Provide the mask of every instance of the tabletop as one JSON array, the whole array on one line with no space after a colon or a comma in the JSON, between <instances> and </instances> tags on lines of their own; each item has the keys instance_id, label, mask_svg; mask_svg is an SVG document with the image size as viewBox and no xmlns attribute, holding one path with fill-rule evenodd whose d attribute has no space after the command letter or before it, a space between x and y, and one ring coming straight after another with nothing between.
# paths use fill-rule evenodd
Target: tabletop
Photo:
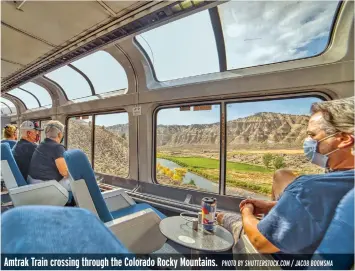
<instances>
[{"instance_id":1,"label":"tabletop","mask_svg":"<svg viewBox=\"0 0 355 271\"><path fill-rule=\"evenodd\" d=\"M175 216L171 217L168 217L162 220L159 225L161 233L169 239L179 244L192 249L197 250L209 252L220 252L229 250L234 244L234 240L232 234L221 226L215 225L216 229L213 233L203 230L203 226L199 224L199 230L197 231L192 229L192 222L188 221L183 218L179 216Z\"/></svg>"}]
</instances>

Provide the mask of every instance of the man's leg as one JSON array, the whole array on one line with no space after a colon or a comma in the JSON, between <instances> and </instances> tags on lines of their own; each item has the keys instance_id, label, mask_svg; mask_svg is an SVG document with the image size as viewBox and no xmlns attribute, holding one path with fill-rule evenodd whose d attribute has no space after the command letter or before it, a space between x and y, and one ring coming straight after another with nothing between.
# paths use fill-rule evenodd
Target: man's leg
<instances>
[{"instance_id":1,"label":"man's leg","mask_svg":"<svg viewBox=\"0 0 355 271\"><path fill-rule=\"evenodd\" d=\"M35 184L42 183L45 181L37 179L33 179L30 175L28 175L27 180L29 184Z\"/></svg>"},{"instance_id":2,"label":"man's leg","mask_svg":"<svg viewBox=\"0 0 355 271\"><path fill-rule=\"evenodd\" d=\"M61 184L67 191L71 191L70 180L69 178L64 178L58 182L60 183L58 184Z\"/></svg>"},{"instance_id":3,"label":"man's leg","mask_svg":"<svg viewBox=\"0 0 355 271\"><path fill-rule=\"evenodd\" d=\"M273 201L277 201L280 197L282 194L284 190L289 184L293 182L296 177L297 176L292 173L292 171L285 169L280 169L275 172L273 177L272 192L272 199Z\"/></svg>"}]
</instances>

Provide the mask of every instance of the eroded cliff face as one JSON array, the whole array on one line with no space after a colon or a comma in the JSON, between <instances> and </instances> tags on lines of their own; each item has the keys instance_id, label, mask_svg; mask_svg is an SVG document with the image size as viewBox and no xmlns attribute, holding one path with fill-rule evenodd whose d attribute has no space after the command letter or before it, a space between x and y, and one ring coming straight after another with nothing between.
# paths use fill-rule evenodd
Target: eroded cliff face
<instances>
[{"instance_id":1,"label":"eroded cliff face","mask_svg":"<svg viewBox=\"0 0 355 271\"><path fill-rule=\"evenodd\" d=\"M302 115L293 115L263 112L250 116L230 121L227 122L227 141L229 145L279 145L291 147L300 147L305 138L309 117ZM220 123L201 125L158 125L157 132L157 146L164 146L168 147L194 145L218 145L220 136Z\"/></svg>"},{"instance_id":2,"label":"eroded cliff face","mask_svg":"<svg viewBox=\"0 0 355 271\"><path fill-rule=\"evenodd\" d=\"M128 152L128 134L124 133L125 130L121 127L123 131L113 131L108 127L96 126L95 131L95 144L94 142L95 155L94 159L95 163L95 171L117 176L126 177L128 174L129 167ZM87 154L89 160L91 160L91 127L86 123L78 121L74 121L69 124L70 133L68 135L68 149L79 149L83 151Z\"/></svg>"}]
</instances>

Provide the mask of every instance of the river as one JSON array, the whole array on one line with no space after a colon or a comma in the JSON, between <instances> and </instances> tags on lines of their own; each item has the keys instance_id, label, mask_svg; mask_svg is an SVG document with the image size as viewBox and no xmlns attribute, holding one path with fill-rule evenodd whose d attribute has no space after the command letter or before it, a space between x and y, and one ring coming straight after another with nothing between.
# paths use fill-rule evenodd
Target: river
<instances>
[{"instance_id":1,"label":"river","mask_svg":"<svg viewBox=\"0 0 355 271\"><path fill-rule=\"evenodd\" d=\"M194 181L197 187L205 190L211 192L218 193L218 184L214 183L211 181L205 178L195 174L188 171L185 175L183 179L183 183L188 183L192 180ZM167 167L171 170L175 170L175 168L182 168L181 166L169 160L158 158L157 159L157 163L161 164L162 166Z\"/></svg>"},{"instance_id":2,"label":"river","mask_svg":"<svg viewBox=\"0 0 355 271\"><path fill-rule=\"evenodd\" d=\"M185 175L183 179L183 183L188 183L192 180L194 181L197 187L204 190L209 192L218 193L219 187L219 185L205 178L188 171ZM242 197L250 197L265 200L269 200L269 197L260 194L245 190L241 188L233 187L227 187L227 194L232 195L234 195ZM176 167L177 168L181 168L183 167L169 160L158 158L157 159L157 163L161 164L162 166L167 167L171 170L174 171Z\"/></svg>"}]
</instances>

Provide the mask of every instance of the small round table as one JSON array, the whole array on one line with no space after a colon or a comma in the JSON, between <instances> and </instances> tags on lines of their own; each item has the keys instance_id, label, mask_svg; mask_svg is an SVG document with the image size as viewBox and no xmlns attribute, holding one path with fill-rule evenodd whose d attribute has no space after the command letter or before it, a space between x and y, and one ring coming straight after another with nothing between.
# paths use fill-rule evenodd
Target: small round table
<instances>
[{"instance_id":1,"label":"small round table","mask_svg":"<svg viewBox=\"0 0 355 271\"><path fill-rule=\"evenodd\" d=\"M199 225L198 231L192 229L192 222L186 220L179 216L174 216L172 217L168 217L162 220L159 225L161 233L169 239L181 245L198 251L213 252L221 252L229 250L234 244L234 239L231 233L222 227L217 225L215 226L216 228L215 232L211 233L207 231L203 230L203 226Z\"/></svg>"}]
</instances>

